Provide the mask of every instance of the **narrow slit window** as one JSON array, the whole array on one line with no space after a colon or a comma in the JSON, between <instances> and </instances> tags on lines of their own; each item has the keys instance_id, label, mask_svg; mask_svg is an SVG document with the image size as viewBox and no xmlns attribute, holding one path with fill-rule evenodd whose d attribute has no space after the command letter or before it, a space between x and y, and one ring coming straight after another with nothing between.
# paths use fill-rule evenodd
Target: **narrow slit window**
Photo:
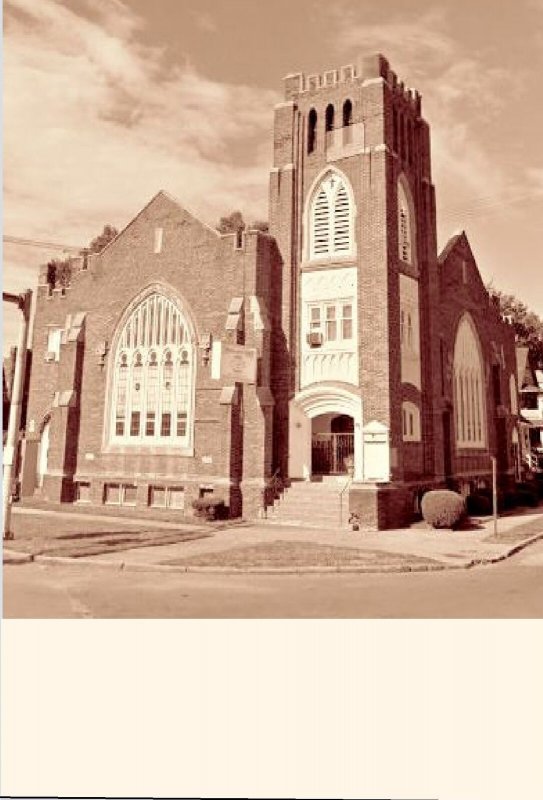
<instances>
[{"instance_id":1,"label":"narrow slit window","mask_svg":"<svg viewBox=\"0 0 543 800\"><path fill-rule=\"evenodd\" d=\"M311 109L308 116L307 148L308 155L309 154L313 153L316 147L317 125L317 113L315 109Z\"/></svg>"}]
</instances>

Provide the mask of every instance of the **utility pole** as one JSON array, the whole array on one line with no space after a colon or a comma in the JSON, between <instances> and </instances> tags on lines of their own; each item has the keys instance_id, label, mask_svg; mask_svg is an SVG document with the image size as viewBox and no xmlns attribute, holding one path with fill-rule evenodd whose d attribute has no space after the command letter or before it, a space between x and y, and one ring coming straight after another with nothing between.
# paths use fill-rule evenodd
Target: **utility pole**
<instances>
[{"instance_id":1,"label":"utility pole","mask_svg":"<svg viewBox=\"0 0 543 800\"><path fill-rule=\"evenodd\" d=\"M495 456L491 456L492 470L492 486L493 508L493 530L494 536L497 536L498 530L498 525L497 521L498 517L497 486L497 462Z\"/></svg>"},{"instance_id":2,"label":"utility pole","mask_svg":"<svg viewBox=\"0 0 543 800\"><path fill-rule=\"evenodd\" d=\"M3 536L5 540L13 539L13 533L11 527L12 494L11 489L13 470L18 444L27 351L27 343L32 293L28 290L24 293L19 295L3 292L3 301L16 304L23 314L22 322L20 327L11 397L7 438L3 454Z\"/></svg>"}]
</instances>

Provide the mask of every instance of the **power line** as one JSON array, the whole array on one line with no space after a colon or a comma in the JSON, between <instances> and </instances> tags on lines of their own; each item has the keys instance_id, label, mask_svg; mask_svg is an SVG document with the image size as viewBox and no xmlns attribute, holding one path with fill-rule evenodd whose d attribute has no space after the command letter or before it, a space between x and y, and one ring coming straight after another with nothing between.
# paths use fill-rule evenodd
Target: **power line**
<instances>
[{"instance_id":1,"label":"power line","mask_svg":"<svg viewBox=\"0 0 543 800\"><path fill-rule=\"evenodd\" d=\"M543 192L534 192L524 193L515 197L505 198L498 201L491 196L487 198L480 198L471 205L451 207L439 215L441 219L448 219L462 215L467 217L471 217L480 213L485 213L491 210L529 201L543 200Z\"/></svg>"},{"instance_id":2,"label":"power line","mask_svg":"<svg viewBox=\"0 0 543 800\"><path fill-rule=\"evenodd\" d=\"M75 253L79 254L83 248L64 244L48 242L26 238L4 235L3 240L5 243L35 247L44 249L74 252Z\"/></svg>"}]
</instances>

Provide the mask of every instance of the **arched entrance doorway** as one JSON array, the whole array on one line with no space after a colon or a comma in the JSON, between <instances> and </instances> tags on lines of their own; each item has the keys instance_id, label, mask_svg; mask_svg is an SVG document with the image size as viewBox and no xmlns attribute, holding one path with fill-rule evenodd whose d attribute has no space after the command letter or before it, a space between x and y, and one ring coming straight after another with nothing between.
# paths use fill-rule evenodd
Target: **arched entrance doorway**
<instances>
[{"instance_id":1,"label":"arched entrance doorway","mask_svg":"<svg viewBox=\"0 0 543 800\"><path fill-rule=\"evenodd\" d=\"M353 460L354 478L361 480L363 473L362 438L362 401L360 396L345 386L325 385L321 384L308 388L297 394L290 404L289 413L289 477L296 479L310 479L312 475L334 474L341 475L350 472L349 465Z\"/></svg>"},{"instance_id":2,"label":"arched entrance doorway","mask_svg":"<svg viewBox=\"0 0 543 800\"><path fill-rule=\"evenodd\" d=\"M335 475L348 474L354 466L354 417L344 414L327 413L312 418L312 475Z\"/></svg>"}]
</instances>

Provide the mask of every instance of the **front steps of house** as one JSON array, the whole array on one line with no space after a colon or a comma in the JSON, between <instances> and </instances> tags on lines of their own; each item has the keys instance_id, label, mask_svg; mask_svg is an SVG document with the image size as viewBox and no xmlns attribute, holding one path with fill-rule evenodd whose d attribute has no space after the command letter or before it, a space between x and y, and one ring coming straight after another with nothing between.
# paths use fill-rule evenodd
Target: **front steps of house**
<instances>
[{"instance_id":1,"label":"front steps of house","mask_svg":"<svg viewBox=\"0 0 543 800\"><path fill-rule=\"evenodd\" d=\"M301 481L294 481L275 502L273 506L267 508L267 519L269 523L285 525L302 525L306 527L348 528L349 480L347 475L339 476L323 476L321 480Z\"/></svg>"}]
</instances>

